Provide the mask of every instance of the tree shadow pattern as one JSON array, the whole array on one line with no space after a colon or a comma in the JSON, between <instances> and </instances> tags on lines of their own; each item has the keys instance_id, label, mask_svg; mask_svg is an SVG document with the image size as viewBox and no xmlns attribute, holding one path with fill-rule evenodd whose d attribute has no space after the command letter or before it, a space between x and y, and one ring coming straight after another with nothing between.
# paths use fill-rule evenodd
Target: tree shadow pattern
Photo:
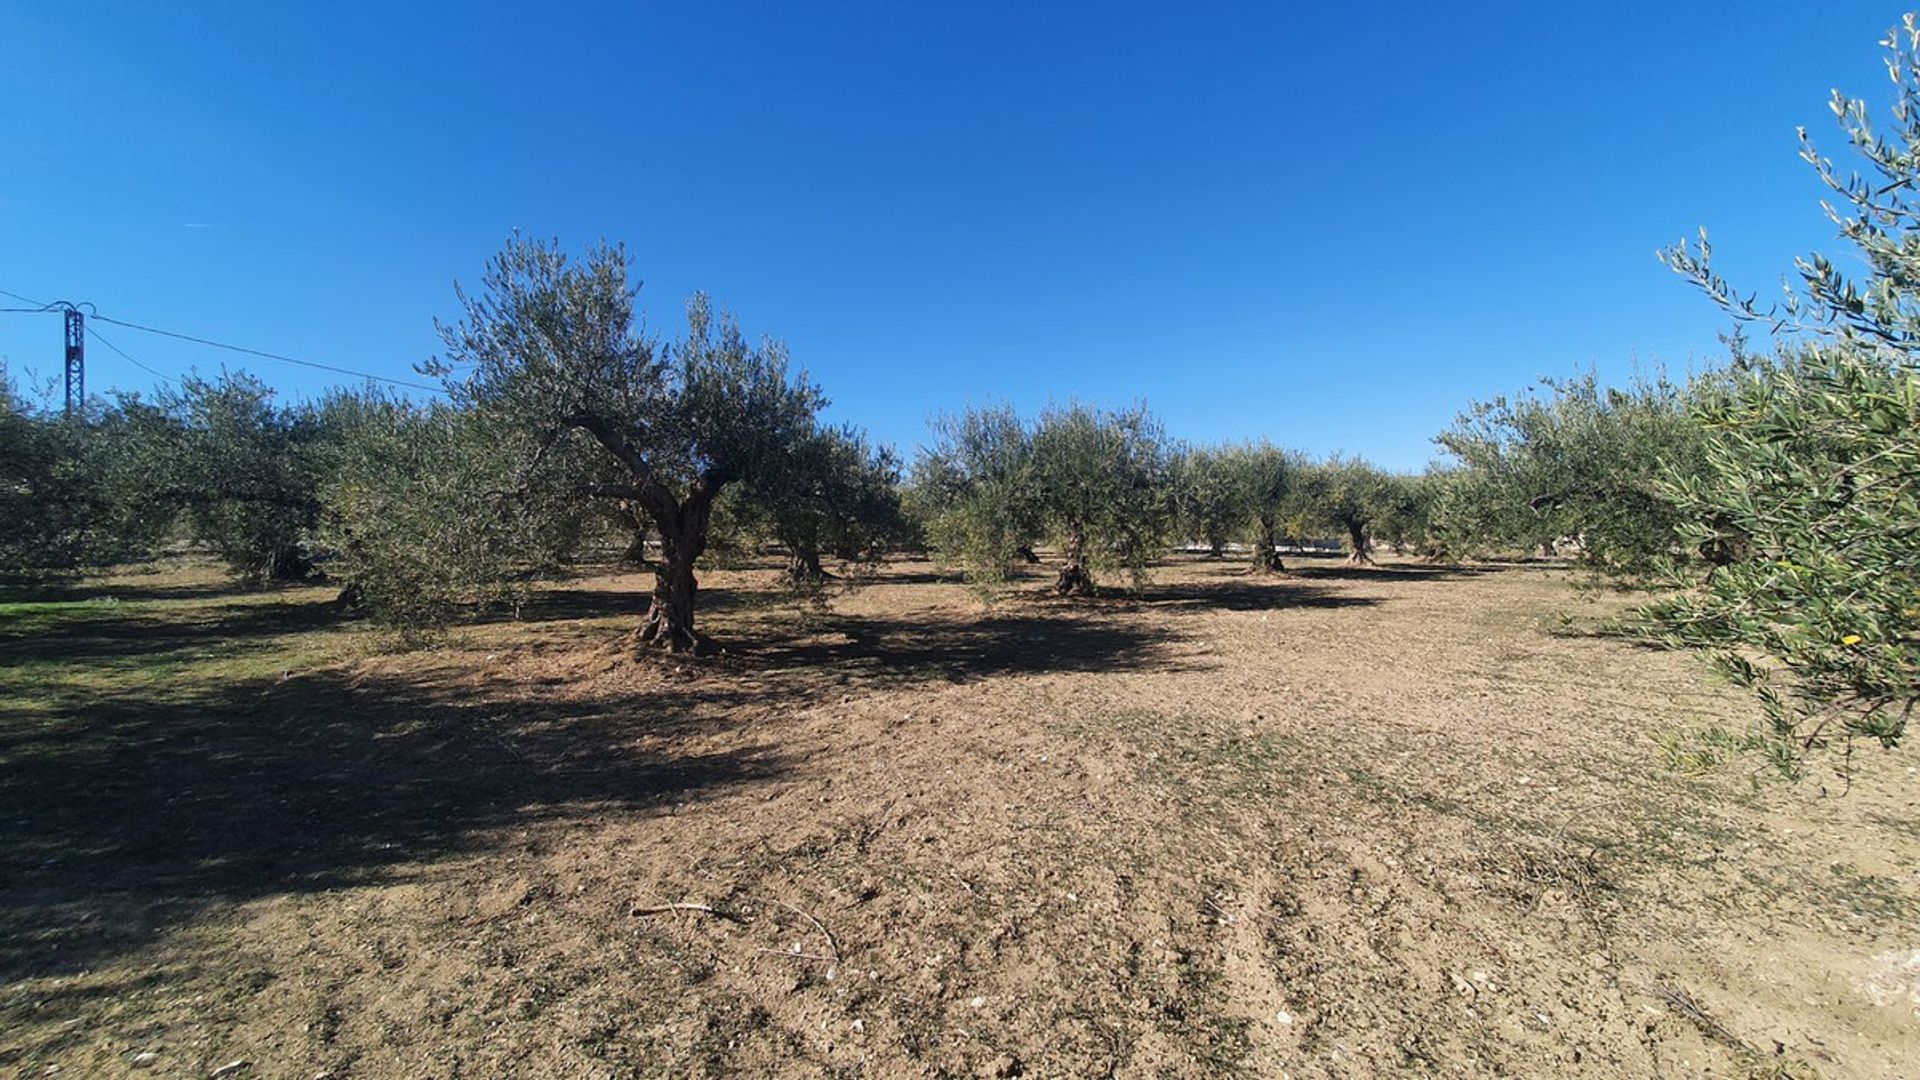
<instances>
[{"instance_id":1,"label":"tree shadow pattern","mask_svg":"<svg viewBox=\"0 0 1920 1080\"><path fill-rule=\"evenodd\" d=\"M83 970L107 957L137 950L217 904L330 889L415 872L422 863L491 850L503 830L609 812L652 814L741 786L778 780L802 763L793 750L757 736L748 718L847 685L886 687L1051 671L1089 671L1167 662L1173 631L1059 608L978 619L836 618L751 639L718 665L696 665L686 681L633 680L635 687L590 695L507 695L467 672L438 676L381 674L343 667L267 680L190 684L187 668L107 693L72 683L38 701L0 700L0 982ZM337 606L316 597L304 602L197 603L168 617L146 610L81 619L36 633L0 638L0 669L23 664L166 666L166 660L282 648L287 636L343 618ZM532 608L544 620L632 611L630 597L565 588Z\"/></svg>"}]
</instances>

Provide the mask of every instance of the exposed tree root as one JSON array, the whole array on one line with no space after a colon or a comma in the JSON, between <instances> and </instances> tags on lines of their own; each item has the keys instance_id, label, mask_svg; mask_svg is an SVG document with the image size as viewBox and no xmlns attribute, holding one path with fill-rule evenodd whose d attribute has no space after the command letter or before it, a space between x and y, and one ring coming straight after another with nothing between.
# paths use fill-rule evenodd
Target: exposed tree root
<instances>
[{"instance_id":1,"label":"exposed tree root","mask_svg":"<svg viewBox=\"0 0 1920 1080\"><path fill-rule=\"evenodd\" d=\"M1270 549L1264 552L1257 552L1249 569L1249 573L1277 575L1287 575L1289 572L1277 551Z\"/></svg>"},{"instance_id":2,"label":"exposed tree root","mask_svg":"<svg viewBox=\"0 0 1920 1080\"><path fill-rule=\"evenodd\" d=\"M1080 563L1068 563L1061 568L1054 586L1054 591L1060 596L1087 596L1094 594L1095 588L1092 578Z\"/></svg>"},{"instance_id":3,"label":"exposed tree root","mask_svg":"<svg viewBox=\"0 0 1920 1080\"><path fill-rule=\"evenodd\" d=\"M716 655L723 651L715 641L690 627L674 624L657 603L643 623L634 633L632 639L637 651L653 650L679 655L708 656Z\"/></svg>"}]
</instances>

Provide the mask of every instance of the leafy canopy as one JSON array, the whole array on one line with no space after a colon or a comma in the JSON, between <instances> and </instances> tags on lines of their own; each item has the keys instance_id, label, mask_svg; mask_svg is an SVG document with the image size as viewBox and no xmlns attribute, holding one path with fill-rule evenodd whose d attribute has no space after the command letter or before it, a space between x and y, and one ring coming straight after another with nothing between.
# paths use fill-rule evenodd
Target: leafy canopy
<instances>
[{"instance_id":1,"label":"leafy canopy","mask_svg":"<svg viewBox=\"0 0 1920 1080\"><path fill-rule=\"evenodd\" d=\"M1697 254L1682 243L1661 257L1738 319L1762 321L1794 342L1780 361L1738 364L1727 388L1705 399L1697 413L1708 435L1700 475L1674 474L1667 490L1685 515L1684 532L1691 541L1716 543L1736 556L1704 583L1646 608L1647 631L1673 643L1705 649L1735 678L1758 689L1770 719L1767 741L1791 764L1793 754L1837 737L1868 736L1890 744L1902 736L1920 692L1920 364L1920 26L1911 14L1882 41L1895 93L1890 134L1875 129L1865 102L1834 91L1831 108L1866 175L1837 168L1801 131L1802 155L1833 196L1823 207L1866 270L1863 279L1843 274L1832 259L1815 253L1796 261L1800 284L1768 308L1736 293L1712 268L1704 231Z\"/></svg>"}]
</instances>

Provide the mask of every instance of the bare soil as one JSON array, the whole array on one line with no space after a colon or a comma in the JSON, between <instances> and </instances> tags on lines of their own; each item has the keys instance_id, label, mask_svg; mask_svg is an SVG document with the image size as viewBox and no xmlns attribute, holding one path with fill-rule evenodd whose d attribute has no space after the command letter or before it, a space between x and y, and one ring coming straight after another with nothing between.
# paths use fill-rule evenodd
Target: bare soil
<instances>
[{"instance_id":1,"label":"bare soil","mask_svg":"<svg viewBox=\"0 0 1920 1080\"><path fill-rule=\"evenodd\" d=\"M1737 754L1700 773L1674 768L1660 740L1695 727L1750 725L1755 708L1688 657L1567 630L1624 608L1631 598L1577 592L1554 567L1451 568L1290 558L1291 577L1244 576L1238 565L1183 558L1139 592L1071 602L1046 597L1047 565L991 612L930 563L901 562L819 611L781 601L774 567L705 574L701 626L732 650L714 661L635 659L619 645L651 585L642 575L585 578L435 649L383 654L316 589L233 593L209 567L128 574L78 590L73 612L0 625L0 1071L22 1076L288 1077L969 1076L1003 1077L1742 1076L1896 1077L1920 1074L1920 820L1914 751L1861 749L1846 781L1828 763L1789 786Z\"/></svg>"}]
</instances>

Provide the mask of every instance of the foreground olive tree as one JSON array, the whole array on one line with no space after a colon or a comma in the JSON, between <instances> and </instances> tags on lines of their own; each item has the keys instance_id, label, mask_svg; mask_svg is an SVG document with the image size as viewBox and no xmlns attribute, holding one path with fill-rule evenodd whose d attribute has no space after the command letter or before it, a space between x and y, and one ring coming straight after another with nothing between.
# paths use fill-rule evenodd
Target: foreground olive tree
<instances>
[{"instance_id":1,"label":"foreground olive tree","mask_svg":"<svg viewBox=\"0 0 1920 1080\"><path fill-rule=\"evenodd\" d=\"M1711 436L1703 475L1674 477L1670 489L1692 544L1724 545L1742 553L1713 571L1701 587L1685 589L1644 608L1654 634L1670 644L1704 649L1735 682L1756 689L1766 709L1771 744L1808 747L1838 736L1868 736L1890 745L1899 739L1920 696L1920 372L1842 348L1814 348L1785 362L1740 372L1725 396L1703 407L1700 415ZM1785 686L1775 683L1776 669L1790 674Z\"/></svg>"},{"instance_id":2,"label":"foreground olive tree","mask_svg":"<svg viewBox=\"0 0 1920 1080\"><path fill-rule=\"evenodd\" d=\"M458 292L463 318L440 327L447 351L435 366L455 402L534 436L543 469L550 459L572 463L564 481L543 484L547 496L624 500L647 514L662 544L650 606L636 636L637 643L674 652L709 652L714 644L696 629L696 562L706 548L714 502L724 489L768 474L813 434L824 397L805 377L790 377L785 349L776 342L750 343L730 316L715 313L703 295L689 302L686 335L669 343L650 338L636 324L627 255L620 246L598 246L576 263L550 243L515 238L489 262L479 293Z\"/></svg>"},{"instance_id":3,"label":"foreground olive tree","mask_svg":"<svg viewBox=\"0 0 1920 1080\"><path fill-rule=\"evenodd\" d=\"M1868 176L1840 170L1801 131L1802 155L1832 192L1825 209L1866 270L1856 279L1819 253L1797 261L1800 284L1777 306L1761 308L1713 271L1704 232L1697 252L1679 244L1661 258L1739 319L1762 322L1791 341L1783 360L1740 365L1725 392L1706 398L1698 412L1708 434L1705 471L1697 477L1674 476L1669 490L1684 511L1690 541L1718 544L1732 556L1704 581L1648 608L1649 631L1673 643L1708 650L1735 679L1756 688L1767 708L1770 746L1786 754L1850 735L1899 740L1920 697L1920 370L1920 92L1920 25L1911 14L1882 41L1896 92L1891 131L1875 130L1865 103L1834 92L1831 107Z\"/></svg>"}]
</instances>

